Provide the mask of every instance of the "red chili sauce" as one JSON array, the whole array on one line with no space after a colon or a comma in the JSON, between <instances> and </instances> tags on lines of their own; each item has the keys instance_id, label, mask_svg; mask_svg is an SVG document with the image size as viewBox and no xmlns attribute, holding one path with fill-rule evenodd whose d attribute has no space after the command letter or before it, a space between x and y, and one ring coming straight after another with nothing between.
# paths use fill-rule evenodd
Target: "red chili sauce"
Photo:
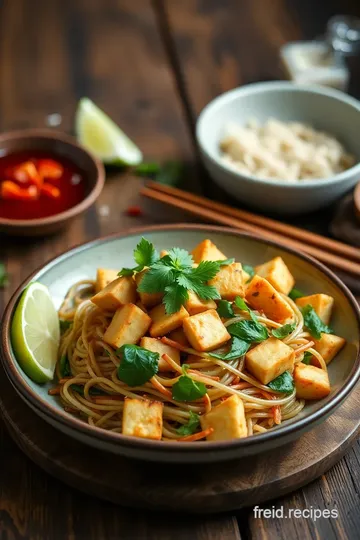
<instances>
[{"instance_id":1,"label":"red chili sauce","mask_svg":"<svg viewBox=\"0 0 360 540\"><path fill-rule=\"evenodd\" d=\"M83 170L67 159L54 153L36 151L25 151L6 155L0 158L0 218L5 218L17 220L28 220L52 216L67 210L81 202L86 196L86 184Z\"/></svg>"}]
</instances>

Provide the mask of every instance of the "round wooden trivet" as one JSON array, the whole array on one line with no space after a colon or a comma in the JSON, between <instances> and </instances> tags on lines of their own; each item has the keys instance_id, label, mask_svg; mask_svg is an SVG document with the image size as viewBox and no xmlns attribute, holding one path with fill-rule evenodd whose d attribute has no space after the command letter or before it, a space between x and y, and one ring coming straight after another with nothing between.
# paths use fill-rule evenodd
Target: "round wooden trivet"
<instances>
[{"instance_id":1,"label":"round wooden trivet","mask_svg":"<svg viewBox=\"0 0 360 540\"><path fill-rule=\"evenodd\" d=\"M90 494L126 506L150 509L204 513L228 511L254 505L290 492L310 482L325 472L340 459L360 432L360 420L358 412L358 404L360 400L360 385L356 388L347 400L329 419L296 442L259 456L221 464L189 466L148 463L129 459L92 449L57 431L40 418L21 401L1 369L0 376L0 409L11 436L28 457L47 472L73 487Z\"/></svg>"}]
</instances>

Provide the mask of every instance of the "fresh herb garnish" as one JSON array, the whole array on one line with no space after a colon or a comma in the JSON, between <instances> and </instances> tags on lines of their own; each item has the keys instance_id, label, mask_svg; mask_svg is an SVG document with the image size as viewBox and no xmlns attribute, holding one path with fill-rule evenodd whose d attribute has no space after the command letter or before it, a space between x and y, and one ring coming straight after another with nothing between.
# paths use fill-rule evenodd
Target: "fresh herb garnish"
<instances>
[{"instance_id":1,"label":"fresh herb garnish","mask_svg":"<svg viewBox=\"0 0 360 540\"><path fill-rule=\"evenodd\" d=\"M6 271L5 266L3 263L0 263L0 288L7 286L9 281L9 277Z\"/></svg>"},{"instance_id":2,"label":"fresh herb garnish","mask_svg":"<svg viewBox=\"0 0 360 540\"><path fill-rule=\"evenodd\" d=\"M134 169L134 171L136 175L141 176L151 177L157 174L158 174L161 169L161 165L157 162L144 162L137 165Z\"/></svg>"},{"instance_id":3,"label":"fresh herb garnish","mask_svg":"<svg viewBox=\"0 0 360 540\"><path fill-rule=\"evenodd\" d=\"M307 328L312 337L318 340L321 339L321 333L332 333L332 329L322 322L312 306L309 304L301 309L302 314L304 318L304 324Z\"/></svg>"},{"instance_id":4,"label":"fresh herb garnish","mask_svg":"<svg viewBox=\"0 0 360 540\"><path fill-rule=\"evenodd\" d=\"M70 365L67 355L62 355L64 356L61 356L59 364L60 368L60 374L62 378L66 377L71 376L71 372Z\"/></svg>"},{"instance_id":5,"label":"fresh herb garnish","mask_svg":"<svg viewBox=\"0 0 360 540\"><path fill-rule=\"evenodd\" d=\"M95 387L91 387L88 394L96 396L97 395L109 395L108 393L102 390ZM70 384L70 388L76 392L84 396L84 386L76 384L72 384L71 386Z\"/></svg>"},{"instance_id":6,"label":"fresh herb garnish","mask_svg":"<svg viewBox=\"0 0 360 540\"><path fill-rule=\"evenodd\" d=\"M296 323L288 323L278 328L272 329L271 334L275 337L279 339L282 339L286 337L293 332L296 327Z\"/></svg>"},{"instance_id":7,"label":"fresh herb garnish","mask_svg":"<svg viewBox=\"0 0 360 540\"><path fill-rule=\"evenodd\" d=\"M177 432L180 436L186 436L191 435L197 431L199 429L200 425L200 420L199 415L195 413L192 411L190 411L190 417L188 423L181 426L176 430Z\"/></svg>"},{"instance_id":8,"label":"fresh herb garnish","mask_svg":"<svg viewBox=\"0 0 360 540\"><path fill-rule=\"evenodd\" d=\"M133 171L136 175L144 177L148 177L162 184L174 186L178 184L185 174L185 168L183 163L176 161L168 161L162 164L155 162L142 163L135 167Z\"/></svg>"},{"instance_id":9,"label":"fresh herb garnish","mask_svg":"<svg viewBox=\"0 0 360 540\"><path fill-rule=\"evenodd\" d=\"M310 352L306 351L305 350L304 356L302 361L304 364L309 365L311 361L313 355Z\"/></svg>"},{"instance_id":10,"label":"fresh herb garnish","mask_svg":"<svg viewBox=\"0 0 360 540\"><path fill-rule=\"evenodd\" d=\"M217 311L220 317L227 318L231 318L235 316L232 306L232 303L226 300L220 300L217 307Z\"/></svg>"},{"instance_id":11,"label":"fresh herb garnish","mask_svg":"<svg viewBox=\"0 0 360 540\"><path fill-rule=\"evenodd\" d=\"M130 276L137 272L142 271L145 267L149 267L159 260L159 255L152 243L147 240L146 238L142 237L140 241L137 245L133 253L134 255L134 259L137 264L137 266L133 268L124 268L117 274L120 276Z\"/></svg>"},{"instance_id":12,"label":"fresh herb garnish","mask_svg":"<svg viewBox=\"0 0 360 540\"><path fill-rule=\"evenodd\" d=\"M61 333L65 333L66 330L72 325L72 321L64 320L59 319L60 327L60 331Z\"/></svg>"},{"instance_id":13,"label":"fresh herb garnish","mask_svg":"<svg viewBox=\"0 0 360 540\"><path fill-rule=\"evenodd\" d=\"M293 288L290 292L288 296L293 300L295 301L295 300L304 296L304 294L299 290L295 288Z\"/></svg>"},{"instance_id":14,"label":"fresh herb garnish","mask_svg":"<svg viewBox=\"0 0 360 540\"><path fill-rule=\"evenodd\" d=\"M243 321L236 322L228 326L227 329L230 335L237 337L240 339L249 343L255 342L258 343L267 339L268 337L268 333L266 327L259 323L252 320L241 320Z\"/></svg>"},{"instance_id":15,"label":"fresh herb garnish","mask_svg":"<svg viewBox=\"0 0 360 540\"><path fill-rule=\"evenodd\" d=\"M230 348L227 352L222 354L213 352L208 354L212 357L226 361L236 359L242 356L247 352L250 347L250 343L239 338L235 336L232 339Z\"/></svg>"},{"instance_id":16,"label":"fresh herb garnish","mask_svg":"<svg viewBox=\"0 0 360 540\"><path fill-rule=\"evenodd\" d=\"M126 344L119 348L115 353L121 357L121 361L117 371L118 378L130 386L139 386L150 380L158 371L159 353L156 353L135 345Z\"/></svg>"},{"instance_id":17,"label":"fresh herb garnish","mask_svg":"<svg viewBox=\"0 0 360 540\"><path fill-rule=\"evenodd\" d=\"M234 263L235 261L235 259L234 258L230 258L228 259L215 261L221 266L226 266Z\"/></svg>"},{"instance_id":18,"label":"fresh herb garnish","mask_svg":"<svg viewBox=\"0 0 360 540\"><path fill-rule=\"evenodd\" d=\"M177 401L193 401L202 397L208 392L204 383L195 381L187 375L187 370L189 366L184 363L182 367L183 375L179 379L172 387L172 398Z\"/></svg>"},{"instance_id":19,"label":"fresh herb garnish","mask_svg":"<svg viewBox=\"0 0 360 540\"><path fill-rule=\"evenodd\" d=\"M244 271L248 274L249 274L250 278L249 277L248 282L255 274L255 268L250 265L243 264L242 267Z\"/></svg>"},{"instance_id":20,"label":"fresh herb garnish","mask_svg":"<svg viewBox=\"0 0 360 540\"><path fill-rule=\"evenodd\" d=\"M238 296L237 295L234 302L235 304L240 310L245 311L249 313L252 320L257 323L258 321L257 317L255 314L249 307L244 300L244 299Z\"/></svg>"},{"instance_id":21,"label":"fresh herb garnish","mask_svg":"<svg viewBox=\"0 0 360 540\"><path fill-rule=\"evenodd\" d=\"M138 287L138 292L149 293L164 293L163 302L165 306L166 313L170 314L177 312L188 299L188 291L190 290L197 294L202 300L219 299L220 296L216 288L207 284L218 272L220 268L219 264L215 261L202 261L197 267L193 267L193 260L190 254L185 250L178 248L173 248L164 256L155 262L144 275Z\"/></svg>"},{"instance_id":22,"label":"fresh herb garnish","mask_svg":"<svg viewBox=\"0 0 360 540\"><path fill-rule=\"evenodd\" d=\"M294 390L294 383L293 378L289 371L286 371L280 375L276 378L271 381L268 385L268 387L275 391L287 394L291 394Z\"/></svg>"}]
</instances>

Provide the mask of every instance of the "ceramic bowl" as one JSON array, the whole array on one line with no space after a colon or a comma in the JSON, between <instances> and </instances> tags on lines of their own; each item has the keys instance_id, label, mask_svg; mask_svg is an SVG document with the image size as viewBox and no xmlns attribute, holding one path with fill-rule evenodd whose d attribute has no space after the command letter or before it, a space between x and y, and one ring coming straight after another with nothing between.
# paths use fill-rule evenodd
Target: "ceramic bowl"
<instances>
[{"instance_id":1,"label":"ceramic bowl","mask_svg":"<svg viewBox=\"0 0 360 540\"><path fill-rule=\"evenodd\" d=\"M226 228L197 225L179 225L159 226L132 230L82 245L54 259L30 276L14 294L6 310L1 331L2 362L10 382L23 400L42 418L67 435L94 447L131 457L160 462L204 463L241 458L247 455L256 454L287 443L326 419L345 399L359 378L360 370L359 345L360 331L360 315L356 301L348 290L333 273L311 258L274 243ZM16 360L10 342L10 326L16 304L25 286L32 280L39 281L48 287L57 307L72 284L76 281L94 277L98 266L113 268L129 266L133 263L133 248L143 235L155 244L158 250L177 246L190 250L198 243L209 236L228 257L234 257L250 265L255 265L279 255L283 257L296 279L297 286L306 293L322 292L335 297L335 308L332 323L336 333L346 338L346 346L328 368L332 389L330 395L323 400L308 404L299 416L266 433L247 438L221 442L199 442L188 444L145 440L121 435L93 427L64 411L56 397L48 395L48 389L53 385L40 385L33 382L23 373Z\"/></svg>"},{"instance_id":2,"label":"ceramic bowl","mask_svg":"<svg viewBox=\"0 0 360 540\"><path fill-rule=\"evenodd\" d=\"M360 179L360 148L358 144L358 135L360 128L360 102L337 90L318 86L304 86L284 81L250 84L230 91L216 98L203 109L197 121L196 134L203 162L209 173L217 184L237 199L256 209L281 214L299 214L313 211L330 204L353 187ZM242 173L222 159L219 144L230 122L243 125L252 117L263 123L271 117L285 122L296 121L310 125L316 129L323 130L336 137L348 151L356 156L357 161L356 165L342 173L329 178L316 180L304 180L290 183L285 181L260 179Z\"/></svg>"},{"instance_id":3,"label":"ceramic bowl","mask_svg":"<svg viewBox=\"0 0 360 540\"><path fill-rule=\"evenodd\" d=\"M32 236L37 236L49 234L56 232L90 207L96 201L102 190L105 179L105 172L102 163L77 143L75 139L63 133L45 129L29 129L19 131L0 134L0 155L15 152L39 150L67 158L84 171L87 184L85 198L78 204L65 211L49 217L29 220L15 220L0 217L0 231L11 235Z\"/></svg>"}]
</instances>

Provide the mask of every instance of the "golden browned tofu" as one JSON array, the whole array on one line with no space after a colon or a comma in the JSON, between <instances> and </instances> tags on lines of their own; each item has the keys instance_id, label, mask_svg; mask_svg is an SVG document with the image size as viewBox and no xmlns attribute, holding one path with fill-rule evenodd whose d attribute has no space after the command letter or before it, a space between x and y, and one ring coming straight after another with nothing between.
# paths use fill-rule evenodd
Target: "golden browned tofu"
<instances>
[{"instance_id":1,"label":"golden browned tofu","mask_svg":"<svg viewBox=\"0 0 360 540\"><path fill-rule=\"evenodd\" d=\"M140 299L142 303L145 307L153 307L161 303L163 297L163 293L150 293L138 292ZM144 275L148 270L147 269L140 272L135 275L135 279L137 287L139 287L141 281Z\"/></svg>"},{"instance_id":2,"label":"golden browned tofu","mask_svg":"<svg viewBox=\"0 0 360 540\"><path fill-rule=\"evenodd\" d=\"M344 338L331 334L322 333L320 340L314 340L315 342L314 348L321 354L326 364L329 364L331 361L345 345L346 341ZM315 363L317 358L314 358Z\"/></svg>"},{"instance_id":3,"label":"golden browned tofu","mask_svg":"<svg viewBox=\"0 0 360 540\"><path fill-rule=\"evenodd\" d=\"M108 284L117 279L118 275L118 270L99 268L98 267L97 272L95 290L96 293L100 292L101 290L105 288Z\"/></svg>"},{"instance_id":4,"label":"golden browned tofu","mask_svg":"<svg viewBox=\"0 0 360 540\"><path fill-rule=\"evenodd\" d=\"M184 319L183 324L183 328L186 336L193 348L199 351L209 351L221 346L228 341L231 337L221 320L218 314L215 310L208 310L208 311L197 314Z\"/></svg>"},{"instance_id":5,"label":"golden browned tofu","mask_svg":"<svg viewBox=\"0 0 360 540\"><path fill-rule=\"evenodd\" d=\"M151 318L137 306L130 303L118 309L115 313L109 326L104 335L104 341L113 347L118 348L125 344L135 344L139 341L141 337L145 335L151 324Z\"/></svg>"},{"instance_id":6,"label":"golden browned tofu","mask_svg":"<svg viewBox=\"0 0 360 540\"><path fill-rule=\"evenodd\" d=\"M188 291L189 297L185 304L186 309L190 315L194 315L210 309L216 309L216 303L212 300L202 300L192 291Z\"/></svg>"},{"instance_id":7,"label":"golden browned tofu","mask_svg":"<svg viewBox=\"0 0 360 540\"><path fill-rule=\"evenodd\" d=\"M175 341L184 347L190 347L190 343L185 335L184 329L181 327L174 330L168 335L169 339L171 339Z\"/></svg>"},{"instance_id":8,"label":"golden browned tofu","mask_svg":"<svg viewBox=\"0 0 360 540\"><path fill-rule=\"evenodd\" d=\"M295 280L282 258L278 256L271 260L261 265L255 267L256 274L266 279L277 291L282 293L288 295L291 290L294 286Z\"/></svg>"},{"instance_id":9,"label":"golden browned tofu","mask_svg":"<svg viewBox=\"0 0 360 540\"><path fill-rule=\"evenodd\" d=\"M90 299L92 302L102 309L108 311L116 311L121 306L126 304L136 302L136 284L131 276L124 277L120 277L110 283L103 289Z\"/></svg>"},{"instance_id":10,"label":"golden browned tofu","mask_svg":"<svg viewBox=\"0 0 360 540\"><path fill-rule=\"evenodd\" d=\"M251 277L249 273L247 273L242 267L243 281L244 285L246 285L250 278Z\"/></svg>"},{"instance_id":11,"label":"golden browned tofu","mask_svg":"<svg viewBox=\"0 0 360 540\"><path fill-rule=\"evenodd\" d=\"M333 308L334 300L331 296L324 294L320 293L296 299L296 303L300 308L304 307L309 304L313 307L315 311L324 324L329 324Z\"/></svg>"},{"instance_id":12,"label":"golden browned tofu","mask_svg":"<svg viewBox=\"0 0 360 540\"><path fill-rule=\"evenodd\" d=\"M209 413L200 416L200 421L202 430L212 428L214 432L207 436L207 441L217 441L234 439L246 437L247 435L247 427L243 402L240 397L236 395L233 395L213 408Z\"/></svg>"},{"instance_id":13,"label":"golden browned tofu","mask_svg":"<svg viewBox=\"0 0 360 540\"><path fill-rule=\"evenodd\" d=\"M163 336L175 329L181 327L183 321L186 317L190 317L187 311L182 305L178 312L171 314L166 314L164 305L160 304L151 310L149 314L152 320L152 324L150 330L150 335L153 337L158 337Z\"/></svg>"},{"instance_id":14,"label":"golden browned tofu","mask_svg":"<svg viewBox=\"0 0 360 540\"><path fill-rule=\"evenodd\" d=\"M163 354L167 354L173 361L180 365L180 351L170 346L163 343L158 339L149 337L143 337L140 342L140 346L152 352L160 354L158 367L160 371L172 371L171 367L162 357Z\"/></svg>"},{"instance_id":15,"label":"golden browned tofu","mask_svg":"<svg viewBox=\"0 0 360 540\"><path fill-rule=\"evenodd\" d=\"M192 252L191 252L193 259L195 263L199 263L206 260L216 261L221 260L226 260L227 258L208 238L196 246Z\"/></svg>"},{"instance_id":16,"label":"golden browned tofu","mask_svg":"<svg viewBox=\"0 0 360 540\"><path fill-rule=\"evenodd\" d=\"M132 436L156 440L161 440L162 435L163 417L163 403L149 400L132 398L125 398L124 402L122 432L124 435Z\"/></svg>"},{"instance_id":17,"label":"golden browned tofu","mask_svg":"<svg viewBox=\"0 0 360 540\"><path fill-rule=\"evenodd\" d=\"M294 367L295 354L293 349L278 339L272 337L262 342L246 353L245 359L248 371L259 380L262 384L266 385L271 381L286 371L292 371Z\"/></svg>"},{"instance_id":18,"label":"golden browned tofu","mask_svg":"<svg viewBox=\"0 0 360 540\"><path fill-rule=\"evenodd\" d=\"M261 311L269 318L277 322L282 323L289 319L293 318L293 312L288 304L267 280L259 276L255 275L246 288L246 299L250 305L252 307L256 310Z\"/></svg>"},{"instance_id":19,"label":"golden browned tofu","mask_svg":"<svg viewBox=\"0 0 360 540\"><path fill-rule=\"evenodd\" d=\"M245 293L242 268L241 264L235 262L231 264L226 266L222 266L219 271L213 279L209 281L209 285L214 286L218 291L222 299L233 300L238 296L244 297Z\"/></svg>"},{"instance_id":20,"label":"golden browned tofu","mask_svg":"<svg viewBox=\"0 0 360 540\"><path fill-rule=\"evenodd\" d=\"M294 371L294 380L296 391L296 397L307 400L316 400L327 396L330 392L330 384L327 372L317 367L300 362L296 364Z\"/></svg>"}]
</instances>

